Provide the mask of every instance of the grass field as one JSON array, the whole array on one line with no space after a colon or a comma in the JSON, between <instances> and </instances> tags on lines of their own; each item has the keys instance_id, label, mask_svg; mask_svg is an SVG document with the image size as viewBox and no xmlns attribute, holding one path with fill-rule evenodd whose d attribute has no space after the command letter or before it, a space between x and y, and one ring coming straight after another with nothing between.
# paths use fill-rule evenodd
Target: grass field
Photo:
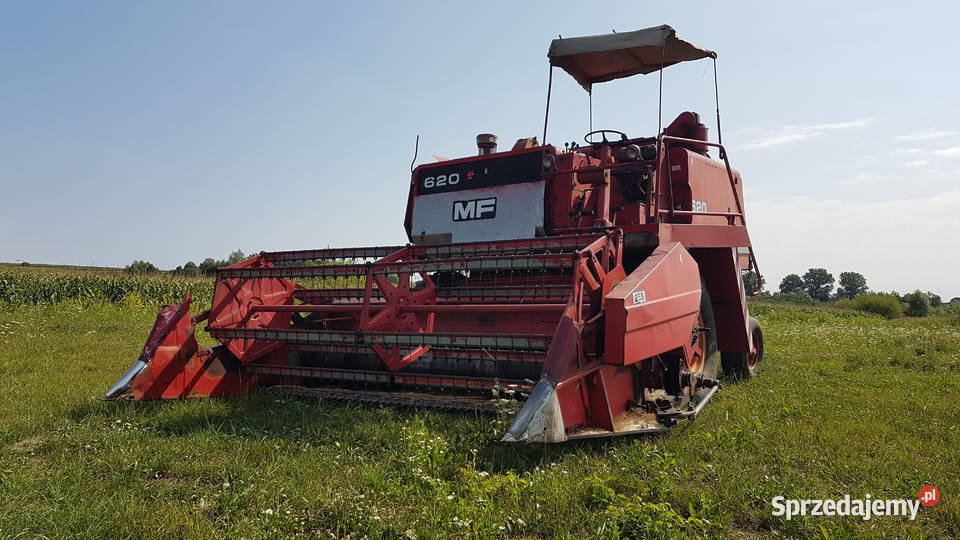
<instances>
[{"instance_id":1,"label":"grass field","mask_svg":"<svg viewBox=\"0 0 960 540\"><path fill-rule=\"evenodd\" d=\"M717 534L747 537L766 535L847 537L853 535L948 537L960 535L960 403L960 324L943 318L885 320L850 312L758 304L752 307L767 335L767 358L761 378L727 386L698 419L660 437L608 439L555 446L513 447L496 442L510 419L284 399L267 394L216 400L151 403L106 403L95 400L135 359L155 315L152 306L62 304L0 308L0 537L279 537L302 535L430 538L451 536L570 537L662 536ZM944 494L939 506L921 509L918 518L805 518L788 521L771 515L771 497L824 498L857 497L914 498L920 485L937 484Z\"/></svg>"}]
</instances>

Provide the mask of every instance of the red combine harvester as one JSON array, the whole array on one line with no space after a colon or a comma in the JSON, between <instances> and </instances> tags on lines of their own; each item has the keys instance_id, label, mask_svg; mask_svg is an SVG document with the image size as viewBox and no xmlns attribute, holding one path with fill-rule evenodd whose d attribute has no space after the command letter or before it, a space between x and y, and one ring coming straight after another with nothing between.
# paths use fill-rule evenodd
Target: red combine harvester
<instances>
[{"instance_id":1,"label":"red combine harvester","mask_svg":"<svg viewBox=\"0 0 960 540\"><path fill-rule=\"evenodd\" d=\"M272 386L294 394L386 404L466 410L499 409L506 403L522 405L503 441L557 442L575 438L658 431L697 414L719 389L718 369L739 378L752 376L763 356L763 339L758 323L748 315L741 273L758 270L745 223L741 177L730 165L722 144L707 141L707 130L695 113L685 111L655 137L634 138L608 129L589 133L586 145L542 146L535 138L521 139L507 151L498 152L494 135L477 136L480 155L422 165L413 170L404 224L410 243L400 246L269 252L217 271L212 309L191 318L189 296L181 305L163 307L139 359L107 393L106 398L171 399L239 394L257 386ZM550 65L567 71L589 92L594 83L658 71L674 63L717 56L679 38L670 26L632 32L553 40L549 53ZM221 346L200 348L193 333L201 321Z\"/></svg>"}]
</instances>

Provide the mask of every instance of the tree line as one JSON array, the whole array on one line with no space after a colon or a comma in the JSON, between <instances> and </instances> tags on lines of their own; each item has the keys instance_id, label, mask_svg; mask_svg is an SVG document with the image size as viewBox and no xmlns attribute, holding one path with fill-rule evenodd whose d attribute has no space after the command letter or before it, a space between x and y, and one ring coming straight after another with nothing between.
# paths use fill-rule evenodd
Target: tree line
<instances>
[{"instance_id":1,"label":"tree line","mask_svg":"<svg viewBox=\"0 0 960 540\"><path fill-rule=\"evenodd\" d=\"M230 253L226 259L217 259L210 257L206 258L199 264L193 261L188 261L184 264L177 267L169 272L178 276L193 277L210 276L214 275L217 268L232 265L240 262L252 256L246 254L239 249ZM125 267L125 271L130 274L152 274L164 272L150 262L138 260L135 260L129 265Z\"/></svg>"},{"instance_id":2,"label":"tree line","mask_svg":"<svg viewBox=\"0 0 960 540\"><path fill-rule=\"evenodd\" d=\"M887 292L870 291L866 279L861 273L850 271L840 272L838 281L825 268L810 268L802 275L792 273L785 276L780 282L778 292L762 291L760 296L775 300L809 304L816 302L839 302L841 306L879 313L890 318L902 315L922 317L928 315L932 308L937 308L945 304L941 296L929 291L925 292L919 289L903 295L895 291ZM744 276L744 283L748 290L754 290L756 286L756 276L752 272ZM960 305L960 296L950 300L949 305Z\"/></svg>"}]
</instances>

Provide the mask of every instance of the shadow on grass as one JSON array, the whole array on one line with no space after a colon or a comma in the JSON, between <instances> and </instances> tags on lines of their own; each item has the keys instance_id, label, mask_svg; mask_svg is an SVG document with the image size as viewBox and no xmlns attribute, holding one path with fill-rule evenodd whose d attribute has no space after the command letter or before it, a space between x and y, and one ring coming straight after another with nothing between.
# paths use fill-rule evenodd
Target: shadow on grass
<instances>
[{"instance_id":1,"label":"shadow on grass","mask_svg":"<svg viewBox=\"0 0 960 540\"><path fill-rule=\"evenodd\" d=\"M658 441L661 435L638 435L577 440L559 444L506 444L499 441L512 419L512 415L474 414L276 396L265 391L249 395L199 400L162 401L91 401L75 407L66 416L77 423L120 420L142 424L158 436L168 438L185 438L196 434L293 443L308 443L317 447L336 444L345 445L372 456L400 455L418 450L417 443L409 434L420 429L445 441L453 460L465 465L472 460L474 467L494 473L521 473L559 461L570 455L603 455L621 446Z\"/></svg>"}]
</instances>

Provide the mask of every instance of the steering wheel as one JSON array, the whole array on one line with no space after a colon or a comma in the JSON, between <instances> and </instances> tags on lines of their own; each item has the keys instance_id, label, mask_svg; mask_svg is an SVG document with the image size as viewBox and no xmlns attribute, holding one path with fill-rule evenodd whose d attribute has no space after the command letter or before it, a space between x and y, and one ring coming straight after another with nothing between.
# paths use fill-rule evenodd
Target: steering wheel
<instances>
[{"instance_id":1,"label":"steering wheel","mask_svg":"<svg viewBox=\"0 0 960 540\"><path fill-rule=\"evenodd\" d=\"M606 133L611 133L619 135L622 141L627 141L628 139L627 135L620 131L605 129L588 132L584 137L585 143L592 145L596 145L605 143L609 142L606 136ZM592 141L591 142L590 137L596 134L602 134L603 136L602 141L598 142Z\"/></svg>"}]
</instances>

